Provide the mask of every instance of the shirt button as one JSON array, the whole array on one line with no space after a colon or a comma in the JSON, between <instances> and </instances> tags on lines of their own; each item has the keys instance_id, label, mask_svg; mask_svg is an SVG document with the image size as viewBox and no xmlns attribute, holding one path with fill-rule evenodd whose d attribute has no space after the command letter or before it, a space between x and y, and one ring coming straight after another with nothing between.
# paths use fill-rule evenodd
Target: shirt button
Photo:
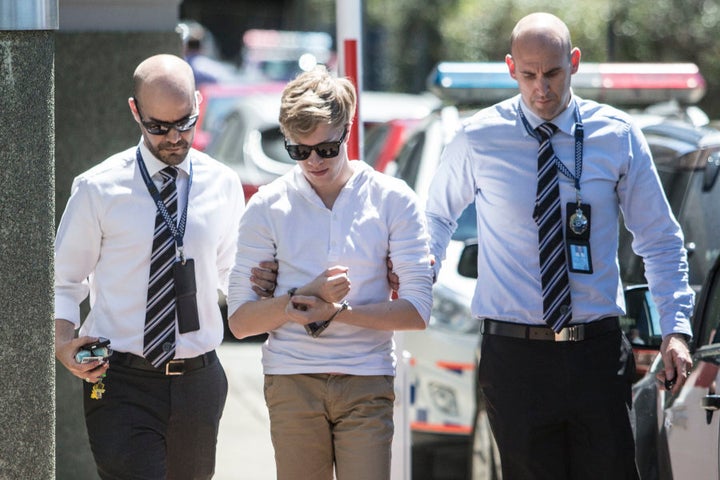
<instances>
[{"instance_id":1,"label":"shirt button","mask_svg":"<svg viewBox=\"0 0 720 480\"><path fill-rule=\"evenodd\" d=\"M163 351L167 353L168 352L170 352L173 348L173 344L170 342L164 342L162 346Z\"/></svg>"},{"instance_id":2,"label":"shirt button","mask_svg":"<svg viewBox=\"0 0 720 480\"><path fill-rule=\"evenodd\" d=\"M567 314L567 313L570 309L571 308L567 305L562 305L560 308L560 313L563 315Z\"/></svg>"}]
</instances>

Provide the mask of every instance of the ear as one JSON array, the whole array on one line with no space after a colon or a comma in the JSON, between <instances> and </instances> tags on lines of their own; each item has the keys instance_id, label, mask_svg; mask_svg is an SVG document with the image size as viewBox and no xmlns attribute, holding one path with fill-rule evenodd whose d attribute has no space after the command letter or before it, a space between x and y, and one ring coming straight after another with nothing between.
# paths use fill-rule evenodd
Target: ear
<instances>
[{"instance_id":1,"label":"ear","mask_svg":"<svg viewBox=\"0 0 720 480\"><path fill-rule=\"evenodd\" d=\"M132 114L136 122L140 123L140 118L139 114L137 110L137 106L136 106L134 97L129 97L128 100L128 104L130 108Z\"/></svg>"},{"instance_id":2,"label":"ear","mask_svg":"<svg viewBox=\"0 0 720 480\"><path fill-rule=\"evenodd\" d=\"M573 74L577 73L579 67L581 56L581 51L576 47L572 49L571 54L571 64L572 68L571 70L571 74Z\"/></svg>"},{"instance_id":3,"label":"ear","mask_svg":"<svg viewBox=\"0 0 720 480\"><path fill-rule=\"evenodd\" d=\"M510 76L514 79L517 79L516 76L514 60L510 54L507 54L505 58L505 62L508 67L509 72Z\"/></svg>"}]
</instances>

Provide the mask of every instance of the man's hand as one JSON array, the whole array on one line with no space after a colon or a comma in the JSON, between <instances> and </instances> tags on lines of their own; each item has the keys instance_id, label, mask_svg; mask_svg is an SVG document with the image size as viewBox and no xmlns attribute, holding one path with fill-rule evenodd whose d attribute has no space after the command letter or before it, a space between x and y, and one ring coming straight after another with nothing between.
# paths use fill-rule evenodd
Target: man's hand
<instances>
[{"instance_id":1,"label":"man's hand","mask_svg":"<svg viewBox=\"0 0 720 480\"><path fill-rule=\"evenodd\" d=\"M289 320L300 325L306 325L311 323L320 322L327 320L340 308L331 302L327 302L320 298L313 296L295 295L290 300L287 305L285 310Z\"/></svg>"},{"instance_id":2,"label":"man's hand","mask_svg":"<svg viewBox=\"0 0 720 480\"><path fill-rule=\"evenodd\" d=\"M252 269L250 279L253 291L262 298L272 297L274 293L277 284L278 262L274 260L270 261L264 261L259 263L259 266Z\"/></svg>"},{"instance_id":3,"label":"man's hand","mask_svg":"<svg viewBox=\"0 0 720 480\"><path fill-rule=\"evenodd\" d=\"M388 256L386 261L387 269L387 276L388 282L394 294L396 294L400 287L400 283L398 275L393 271L393 264L391 259ZM430 265L432 268L435 264L435 259L433 255L430 255ZM433 273L433 284L435 282L434 271Z\"/></svg>"},{"instance_id":4,"label":"man's hand","mask_svg":"<svg viewBox=\"0 0 720 480\"><path fill-rule=\"evenodd\" d=\"M69 321L57 319L56 324L55 353L56 357L73 375L90 383L95 383L101 379L105 374L109 366L108 361L92 361L84 364L76 361L75 356L82 346L98 340L96 337L83 336L85 337L74 338L74 325Z\"/></svg>"},{"instance_id":5,"label":"man's hand","mask_svg":"<svg viewBox=\"0 0 720 480\"><path fill-rule=\"evenodd\" d=\"M670 386L669 390L675 395L680 391L686 380L693 365L687 344L683 335L679 334L670 334L663 339L660 350L664 366L663 370L657 373L656 378L664 387Z\"/></svg>"},{"instance_id":6,"label":"man's hand","mask_svg":"<svg viewBox=\"0 0 720 480\"><path fill-rule=\"evenodd\" d=\"M333 266L324 271L308 284L301 288L303 295L310 295L318 297L326 302L331 303L339 302L346 297L350 290L351 284L348 274L348 267L342 266Z\"/></svg>"},{"instance_id":7,"label":"man's hand","mask_svg":"<svg viewBox=\"0 0 720 480\"><path fill-rule=\"evenodd\" d=\"M398 275L394 273L392 260L388 256L386 261L387 267L387 277L389 285L393 292L395 293L399 290L400 284Z\"/></svg>"}]
</instances>

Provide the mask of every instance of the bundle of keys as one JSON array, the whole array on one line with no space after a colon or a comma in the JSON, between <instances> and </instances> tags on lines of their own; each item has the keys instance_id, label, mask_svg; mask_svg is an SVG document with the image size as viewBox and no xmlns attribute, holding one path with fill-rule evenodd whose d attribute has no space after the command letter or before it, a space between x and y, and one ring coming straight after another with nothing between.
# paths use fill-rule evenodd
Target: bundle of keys
<instances>
[{"instance_id":1,"label":"bundle of keys","mask_svg":"<svg viewBox=\"0 0 720 480\"><path fill-rule=\"evenodd\" d=\"M105 391L105 386L101 379L98 382L93 385L90 397L92 399L97 400L101 399Z\"/></svg>"}]
</instances>

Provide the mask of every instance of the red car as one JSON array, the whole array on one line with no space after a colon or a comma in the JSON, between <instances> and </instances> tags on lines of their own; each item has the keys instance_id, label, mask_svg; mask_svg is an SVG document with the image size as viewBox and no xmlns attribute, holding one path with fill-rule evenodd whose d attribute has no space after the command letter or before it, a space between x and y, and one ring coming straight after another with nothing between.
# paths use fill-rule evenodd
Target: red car
<instances>
[{"instance_id":1,"label":"red car","mask_svg":"<svg viewBox=\"0 0 720 480\"><path fill-rule=\"evenodd\" d=\"M367 162L377 170L392 175L394 174L394 163L395 158L412 131L423 121L418 118L409 118L407 119L394 119L375 126L370 129L366 135L364 144L365 150L365 161Z\"/></svg>"},{"instance_id":2,"label":"red car","mask_svg":"<svg viewBox=\"0 0 720 480\"><path fill-rule=\"evenodd\" d=\"M192 147L198 150L204 150L210 142L214 134L219 130L225 117L232 109L238 99L257 94L270 94L277 93L278 99L286 83L280 82L270 83L223 83L202 85L198 88L202 97L199 107L199 116Z\"/></svg>"}]
</instances>

